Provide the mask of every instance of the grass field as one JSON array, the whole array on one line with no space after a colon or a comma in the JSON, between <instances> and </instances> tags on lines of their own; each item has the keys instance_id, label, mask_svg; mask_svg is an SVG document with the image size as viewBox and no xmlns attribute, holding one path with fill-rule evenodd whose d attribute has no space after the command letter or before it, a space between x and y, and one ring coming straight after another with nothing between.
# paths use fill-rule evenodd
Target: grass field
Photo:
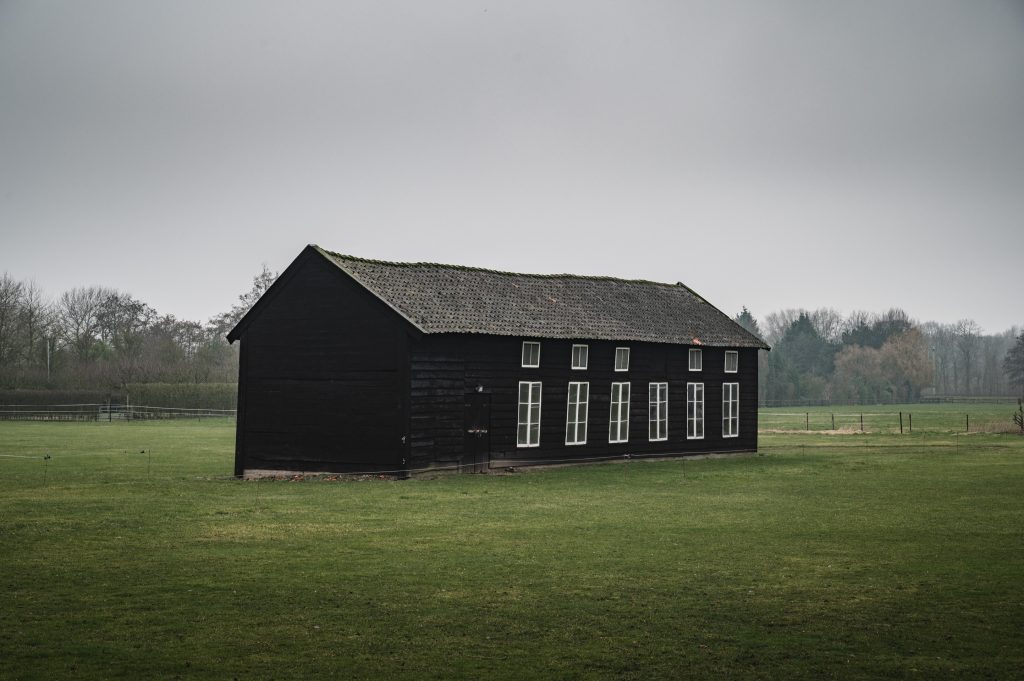
<instances>
[{"instance_id":1,"label":"grass field","mask_svg":"<svg viewBox=\"0 0 1024 681\"><path fill-rule=\"evenodd\" d=\"M863 428L865 432L899 433L902 418L903 433L1010 432L1018 430L1011 418L1018 405L1007 403L956 403L952 404L932 404L807 407L778 407L759 410L759 429L770 431L794 431L798 430L825 431L859 431Z\"/></svg>"},{"instance_id":2,"label":"grass field","mask_svg":"<svg viewBox=\"0 0 1024 681\"><path fill-rule=\"evenodd\" d=\"M912 436L780 433L761 436L764 456L610 464L488 476L459 476L407 481L238 482L230 479L234 426L226 421L92 424L0 423L0 678L217 679L384 678L394 679L959 678L1007 679L1024 677L1024 438L994 434L916 433Z\"/></svg>"}]
</instances>

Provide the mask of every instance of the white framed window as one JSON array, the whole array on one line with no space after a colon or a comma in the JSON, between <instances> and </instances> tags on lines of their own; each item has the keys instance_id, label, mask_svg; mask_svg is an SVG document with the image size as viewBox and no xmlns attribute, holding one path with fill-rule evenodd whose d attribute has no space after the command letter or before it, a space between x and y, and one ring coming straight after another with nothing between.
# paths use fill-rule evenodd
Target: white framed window
<instances>
[{"instance_id":1,"label":"white framed window","mask_svg":"<svg viewBox=\"0 0 1024 681\"><path fill-rule=\"evenodd\" d=\"M540 342L523 341L522 346L522 359L521 366L525 368L535 368L539 367L540 361Z\"/></svg>"},{"instance_id":2,"label":"white framed window","mask_svg":"<svg viewBox=\"0 0 1024 681\"><path fill-rule=\"evenodd\" d=\"M619 372L624 372L629 370L630 354L630 347L616 347L615 352L614 371Z\"/></svg>"},{"instance_id":3,"label":"white framed window","mask_svg":"<svg viewBox=\"0 0 1024 681\"><path fill-rule=\"evenodd\" d=\"M687 383L687 439L704 439L704 383Z\"/></svg>"},{"instance_id":4,"label":"white framed window","mask_svg":"<svg viewBox=\"0 0 1024 681\"><path fill-rule=\"evenodd\" d=\"M630 382L612 382L611 387L609 430L609 443L615 443L628 442L629 420Z\"/></svg>"},{"instance_id":5,"label":"white framed window","mask_svg":"<svg viewBox=\"0 0 1024 681\"><path fill-rule=\"evenodd\" d=\"M702 371L702 349L689 349L689 371L696 372Z\"/></svg>"},{"instance_id":6,"label":"white framed window","mask_svg":"<svg viewBox=\"0 0 1024 681\"><path fill-rule=\"evenodd\" d=\"M727 373L736 373L738 370L738 351L725 351L725 362L724 371Z\"/></svg>"},{"instance_id":7,"label":"white framed window","mask_svg":"<svg viewBox=\"0 0 1024 681\"><path fill-rule=\"evenodd\" d=\"M663 441L668 439L667 419L668 411L667 407L668 393L668 384L664 382L657 383L653 382L649 384L649 441Z\"/></svg>"},{"instance_id":8,"label":"white framed window","mask_svg":"<svg viewBox=\"0 0 1024 681\"><path fill-rule=\"evenodd\" d=\"M518 412L517 447L539 447L539 431L541 408L541 392L542 386L541 382L520 381L518 393Z\"/></svg>"},{"instance_id":9,"label":"white framed window","mask_svg":"<svg viewBox=\"0 0 1024 681\"><path fill-rule=\"evenodd\" d=\"M588 368L589 350L588 345L582 344L573 344L572 349L571 368L574 370L584 370Z\"/></svg>"},{"instance_id":10,"label":"white framed window","mask_svg":"<svg viewBox=\"0 0 1024 681\"><path fill-rule=\"evenodd\" d=\"M589 382L569 382L568 391L566 426L566 445L586 445L589 398Z\"/></svg>"},{"instance_id":11,"label":"white framed window","mask_svg":"<svg viewBox=\"0 0 1024 681\"><path fill-rule=\"evenodd\" d=\"M738 437L738 427L739 417L738 408L739 398L738 391L739 383L723 383L722 417L723 421L723 438Z\"/></svg>"}]
</instances>

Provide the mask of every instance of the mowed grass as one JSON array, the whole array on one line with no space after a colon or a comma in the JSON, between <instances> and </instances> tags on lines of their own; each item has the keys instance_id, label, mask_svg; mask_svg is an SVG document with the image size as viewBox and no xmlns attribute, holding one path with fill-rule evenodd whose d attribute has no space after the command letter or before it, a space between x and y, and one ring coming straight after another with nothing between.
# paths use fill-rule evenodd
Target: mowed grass
<instances>
[{"instance_id":1,"label":"mowed grass","mask_svg":"<svg viewBox=\"0 0 1024 681\"><path fill-rule=\"evenodd\" d=\"M405 481L240 482L230 479L234 426L227 422L91 424L0 423L0 677L14 679L95 678L231 679L374 678L402 679L1009 678L1024 676L1024 439L1010 435L918 436L765 435L765 456L572 467L498 476L468 475Z\"/></svg>"},{"instance_id":2,"label":"mowed grass","mask_svg":"<svg viewBox=\"0 0 1024 681\"><path fill-rule=\"evenodd\" d=\"M852 406L792 407L763 408L759 410L759 429L773 431L805 430L818 431L834 430L845 431L859 431L863 425L863 431L898 434L900 430L900 414L902 413L903 434L920 433L988 432L1003 433L1020 431L1012 420L1018 406L1014 403L952 403L948 404L892 404Z\"/></svg>"}]
</instances>

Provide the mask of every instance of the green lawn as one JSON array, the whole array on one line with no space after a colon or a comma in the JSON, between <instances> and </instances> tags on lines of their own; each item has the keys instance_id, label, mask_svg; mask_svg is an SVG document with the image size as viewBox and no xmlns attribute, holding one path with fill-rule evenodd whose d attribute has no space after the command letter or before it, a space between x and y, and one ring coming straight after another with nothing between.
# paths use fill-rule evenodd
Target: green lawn
<instances>
[{"instance_id":1,"label":"green lawn","mask_svg":"<svg viewBox=\"0 0 1024 681\"><path fill-rule=\"evenodd\" d=\"M0 678L249 679L368 678L408 679L945 678L1020 678L1024 673L1024 439L1010 435L878 435L772 434L762 436L764 456L573 467L498 476L469 475L407 481L242 482L231 480L233 423L205 422L82 424L0 423Z\"/></svg>"}]
</instances>

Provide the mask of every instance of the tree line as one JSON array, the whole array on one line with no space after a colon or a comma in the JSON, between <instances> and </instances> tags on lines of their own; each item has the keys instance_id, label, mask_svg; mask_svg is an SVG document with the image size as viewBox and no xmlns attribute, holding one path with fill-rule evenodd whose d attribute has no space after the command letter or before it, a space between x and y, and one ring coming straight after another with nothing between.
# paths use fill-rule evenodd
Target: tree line
<instances>
[{"instance_id":1,"label":"tree line","mask_svg":"<svg viewBox=\"0 0 1024 681\"><path fill-rule=\"evenodd\" d=\"M759 388L762 405L825 401L844 403L875 403L917 401L923 397L942 396L974 397L1019 395L1024 388L1024 334L1017 326L997 334L985 334L976 322L967 318L951 324L914 321L903 309L893 308L881 313L858 311L846 316L833 309L786 309L768 314L760 322L744 307L734 320L763 339L773 348L770 352L761 351Z\"/></svg>"},{"instance_id":2,"label":"tree line","mask_svg":"<svg viewBox=\"0 0 1024 681\"><path fill-rule=\"evenodd\" d=\"M109 288L93 286L71 288L50 300L34 282L16 280L5 272L0 278L0 387L12 389L79 389L108 391L139 383L210 383L237 381L238 350L226 342L225 335L277 277L264 266L249 290L239 296L237 305L203 323L158 313L154 308L128 293Z\"/></svg>"},{"instance_id":3,"label":"tree line","mask_svg":"<svg viewBox=\"0 0 1024 681\"><path fill-rule=\"evenodd\" d=\"M984 334L978 324L967 318L952 324L916 321L898 307L881 313L858 311L845 316L833 309L788 309L772 312L759 321L745 307L734 319L772 346L771 352L761 352L759 389L762 405L812 401L863 403L914 401L927 396L998 396L1020 394L1024 387L1024 334L1017 326L998 334ZM75 287L50 300L34 282L16 280L6 273L0 276L0 389L77 389L109 391L140 383L230 383L237 380L238 349L226 342L225 336L277 277L264 266L230 309L202 323L163 314L128 293L104 287Z\"/></svg>"}]
</instances>

